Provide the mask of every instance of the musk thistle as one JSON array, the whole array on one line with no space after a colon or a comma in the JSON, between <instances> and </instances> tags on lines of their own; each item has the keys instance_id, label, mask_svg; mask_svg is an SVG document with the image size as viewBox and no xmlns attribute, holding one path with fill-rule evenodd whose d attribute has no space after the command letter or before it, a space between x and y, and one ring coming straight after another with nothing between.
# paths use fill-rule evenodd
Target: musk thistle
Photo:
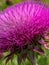
<instances>
[{"instance_id":1,"label":"musk thistle","mask_svg":"<svg viewBox=\"0 0 49 65\"><path fill-rule=\"evenodd\" d=\"M42 4L37 3L33 2L25 2L23 3L17 4L13 6L11 6L4 10L0 15L0 52L3 52L10 51L10 54L7 56L5 57L7 58L6 63L11 59L13 58L14 54L16 54L18 58L18 64L20 65L22 60L25 61L26 57L31 61L32 65L36 65L35 60L36 55L37 53L42 54L44 54L44 49L42 48L46 48L49 49L48 45L47 47L47 42L45 40L45 35L47 34L48 35L47 31L48 33L49 31L49 11L48 7Z\"/></svg>"}]
</instances>

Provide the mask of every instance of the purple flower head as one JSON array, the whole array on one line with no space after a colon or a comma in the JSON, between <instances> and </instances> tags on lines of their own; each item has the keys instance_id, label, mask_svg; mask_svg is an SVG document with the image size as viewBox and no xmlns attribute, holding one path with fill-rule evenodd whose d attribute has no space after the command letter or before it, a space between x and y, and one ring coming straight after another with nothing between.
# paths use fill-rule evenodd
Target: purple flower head
<instances>
[{"instance_id":1,"label":"purple flower head","mask_svg":"<svg viewBox=\"0 0 49 65\"><path fill-rule=\"evenodd\" d=\"M22 52L23 49L24 51L29 50L39 52L41 54L45 53L44 52L42 49L42 46L45 46L47 48L45 45L45 43L41 43L42 41L40 40L45 38L44 37L47 31L49 31L49 11L47 7L45 5L37 3L26 2L24 3L18 4L10 7L3 11L1 15L0 16L0 52L4 52L8 50L12 51L11 52L11 53L15 53ZM26 53L28 52L24 52Z\"/></svg>"}]
</instances>

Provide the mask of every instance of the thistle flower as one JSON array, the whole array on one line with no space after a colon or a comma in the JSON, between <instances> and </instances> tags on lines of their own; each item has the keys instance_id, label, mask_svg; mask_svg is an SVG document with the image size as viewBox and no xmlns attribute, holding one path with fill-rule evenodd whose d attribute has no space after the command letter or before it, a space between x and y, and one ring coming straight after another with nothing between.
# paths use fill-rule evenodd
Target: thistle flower
<instances>
[{"instance_id":1,"label":"thistle flower","mask_svg":"<svg viewBox=\"0 0 49 65\"><path fill-rule=\"evenodd\" d=\"M47 7L45 5L37 3L25 2L26 3L21 3L10 7L3 11L1 15L0 16L0 52L4 52L8 51L12 52L10 53L11 54L5 57L8 57L6 62L6 64L8 60L12 58L14 54L17 54L18 56L18 61L19 65L20 65L21 61L26 59L26 57L29 58L32 63L34 62L32 60L33 60L32 53L33 51L37 52L41 54L45 54L44 53L43 47L47 48L47 43L45 43L44 38L47 31L48 33L49 29L49 11ZM21 55L21 59L20 61L20 57ZM31 50L31 54L30 52ZM32 56L32 59L31 58Z\"/></svg>"}]
</instances>

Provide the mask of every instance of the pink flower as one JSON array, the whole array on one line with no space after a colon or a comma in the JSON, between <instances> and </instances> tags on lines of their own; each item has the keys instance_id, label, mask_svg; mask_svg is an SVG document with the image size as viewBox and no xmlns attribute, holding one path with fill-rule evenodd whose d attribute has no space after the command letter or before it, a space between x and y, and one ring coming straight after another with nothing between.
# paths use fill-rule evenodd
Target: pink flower
<instances>
[{"instance_id":1,"label":"pink flower","mask_svg":"<svg viewBox=\"0 0 49 65\"><path fill-rule=\"evenodd\" d=\"M16 53L15 54L20 52L21 54L22 50L26 51L27 50L35 51L41 54L45 53L44 52L42 48L44 45L45 47L45 43L41 43L41 39L45 38L44 37L44 34L49 31L49 11L47 7L45 5L37 3L25 2L26 3L21 3L10 7L3 11L1 15L0 16L0 52L4 52L8 50L9 51L11 51L11 55L12 54Z\"/></svg>"}]
</instances>

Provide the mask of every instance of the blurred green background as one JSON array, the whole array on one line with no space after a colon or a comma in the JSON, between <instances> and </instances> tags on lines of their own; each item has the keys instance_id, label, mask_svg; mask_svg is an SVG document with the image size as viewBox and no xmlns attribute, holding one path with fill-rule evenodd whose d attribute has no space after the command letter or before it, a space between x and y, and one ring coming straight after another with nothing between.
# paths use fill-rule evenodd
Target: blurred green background
<instances>
[{"instance_id":1,"label":"blurred green background","mask_svg":"<svg viewBox=\"0 0 49 65\"><path fill-rule=\"evenodd\" d=\"M6 4L6 0L0 0L0 10L2 10L6 8L7 7L9 6ZM26 0L9 0L14 4L21 2ZM47 3L48 4L49 4L49 0L40 0Z\"/></svg>"},{"instance_id":2,"label":"blurred green background","mask_svg":"<svg viewBox=\"0 0 49 65\"><path fill-rule=\"evenodd\" d=\"M46 52L46 56L39 56L38 59L38 65L49 65L49 50L44 51ZM9 5L6 4L6 0L0 0L0 11L3 10L9 6ZM7 65L18 65L17 61L17 57L18 56L14 55L14 59L13 59L12 64L10 60ZM13 3L14 4L18 3L24 0L11 0ZM0 59L0 65L5 65L5 60L2 59L4 58ZM30 65L29 61L26 59L25 65ZM49 4L49 0L43 0L43 2L47 2L45 3ZM23 65L23 63L21 64Z\"/></svg>"}]
</instances>

